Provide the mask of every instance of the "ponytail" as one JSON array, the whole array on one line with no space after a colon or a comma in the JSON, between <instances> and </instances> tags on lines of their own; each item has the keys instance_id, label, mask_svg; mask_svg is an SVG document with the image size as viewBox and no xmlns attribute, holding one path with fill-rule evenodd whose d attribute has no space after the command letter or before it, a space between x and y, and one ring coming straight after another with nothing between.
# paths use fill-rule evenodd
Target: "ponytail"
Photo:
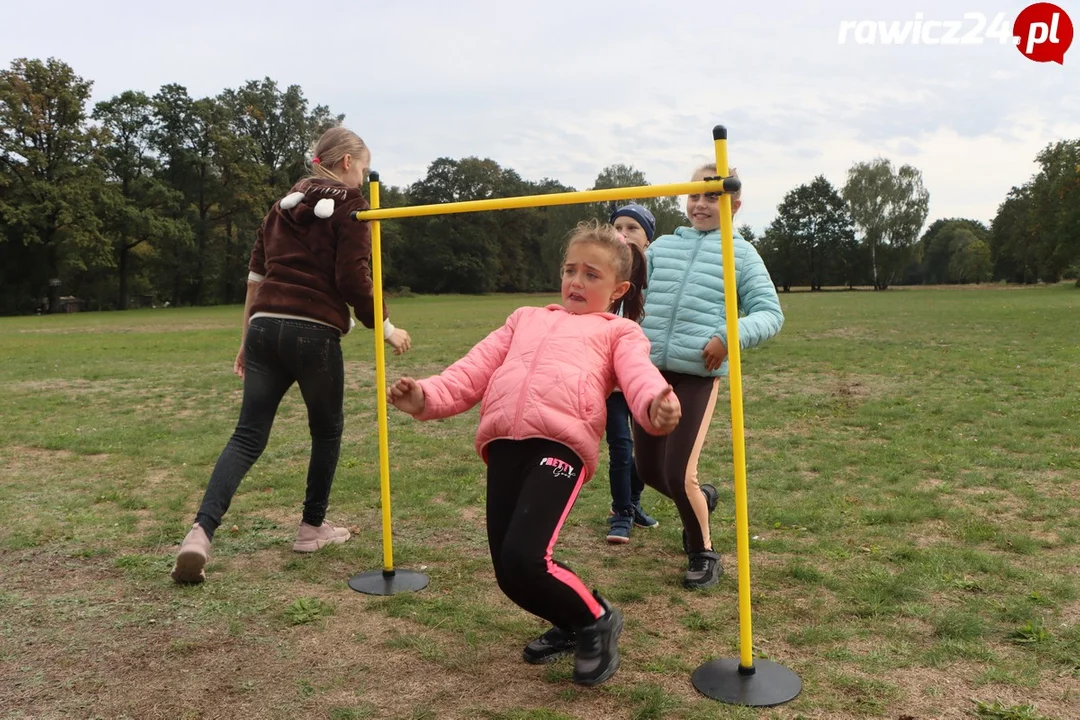
<instances>
[{"instance_id":1,"label":"ponytail","mask_svg":"<svg viewBox=\"0 0 1080 720\"><path fill-rule=\"evenodd\" d=\"M644 314L644 291L647 286L647 274L646 261L643 250L634 243L625 243L626 247L630 249L631 263L629 277L630 287L624 295L618 300L617 307L623 317L640 323Z\"/></svg>"}]
</instances>

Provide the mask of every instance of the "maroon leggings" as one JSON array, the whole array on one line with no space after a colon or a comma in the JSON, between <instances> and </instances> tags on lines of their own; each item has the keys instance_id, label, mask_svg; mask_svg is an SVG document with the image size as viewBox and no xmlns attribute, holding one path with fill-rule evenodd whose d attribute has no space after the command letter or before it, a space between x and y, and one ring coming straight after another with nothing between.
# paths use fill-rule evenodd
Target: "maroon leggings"
<instances>
[{"instance_id":1,"label":"maroon leggings","mask_svg":"<svg viewBox=\"0 0 1080 720\"><path fill-rule=\"evenodd\" d=\"M650 435L635 421L634 428L635 459L638 475L646 484L674 501L687 534L688 551L712 550L707 502L698 482L697 466L714 410L719 386L719 378L698 376L665 371L661 373L672 387L681 405L682 415L679 424L671 434L660 437Z\"/></svg>"}]
</instances>

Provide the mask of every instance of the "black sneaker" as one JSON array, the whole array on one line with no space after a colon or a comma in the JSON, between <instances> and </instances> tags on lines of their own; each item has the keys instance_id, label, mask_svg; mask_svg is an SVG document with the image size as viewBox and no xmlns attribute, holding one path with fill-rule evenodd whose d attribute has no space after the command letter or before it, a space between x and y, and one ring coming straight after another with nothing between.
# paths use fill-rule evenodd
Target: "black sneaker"
<instances>
[{"instance_id":1,"label":"black sneaker","mask_svg":"<svg viewBox=\"0 0 1080 720\"><path fill-rule=\"evenodd\" d=\"M689 554L688 569L684 578L684 586L690 589L704 588L716 584L723 571L720 562L720 555L713 551L702 551Z\"/></svg>"},{"instance_id":2,"label":"black sneaker","mask_svg":"<svg viewBox=\"0 0 1080 720\"><path fill-rule=\"evenodd\" d=\"M557 627L553 627L546 632L529 643L523 650L523 657L526 662L533 665L551 663L566 655L573 654L575 649L576 641L574 633L565 631Z\"/></svg>"},{"instance_id":3,"label":"black sneaker","mask_svg":"<svg viewBox=\"0 0 1080 720\"><path fill-rule=\"evenodd\" d=\"M712 484L703 484L699 486L701 491L705 496L709 515L711 516L718 504L719 498L718 490ZM684 528L682 536L683 548L684 553L689 554L689 545L687 531Z\"/></svg>"},{"instance_id":4,"label":"black sneaker","mask_svg":"<svg viewBox=\"0 0 1080 720\"><path fill-rule=\"evenodd\" d=\"M609 679L616 671L620 663L620 658L617 643L623 624L622 614L598 594L594 592L594 596L605 610L605 614L592 624L577 629L577 646L575 654L575 666L572 679L575 684L590 686L597 685Z\"/></svg>"}]
</instances>

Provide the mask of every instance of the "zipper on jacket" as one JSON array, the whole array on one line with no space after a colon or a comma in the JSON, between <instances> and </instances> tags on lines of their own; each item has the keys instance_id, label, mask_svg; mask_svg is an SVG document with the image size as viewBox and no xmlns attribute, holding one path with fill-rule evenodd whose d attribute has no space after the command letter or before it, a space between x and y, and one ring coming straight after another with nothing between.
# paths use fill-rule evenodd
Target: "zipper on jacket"
<instances>
[{"instance_id":1,"label":"zipper on jacket","mask_svg":"<svg viewBox=\"0 0 1080 720\"><path fill-rule=\"evenodd\" d=\"M663 355L661 361L662 369L668 369L668 356L672 337L674 332L675 324L675 319L682 295L686 285L687 279L699 253L704 235L699 235L694 252L684 274L675 301L672 306L671 315L669 319L667 336L665 342Z\"/></svg>"},{"instance_id":2,"label":"zipper on jacket","mask_svg":"<svg viewBox=\"0 0 1080 720\"><path fill-rule=\"evenodd\" d=\"M516 439L523 414L524 405L527 397L529 385L529 381L535 373L535 369L543 351L548 343L555 330L565 319L566 312L563 317L559 317L549 330L545 335L543 340L537 349L526 376L523 382L512 428L512 431Z\"/></svg>"}]
</instances>

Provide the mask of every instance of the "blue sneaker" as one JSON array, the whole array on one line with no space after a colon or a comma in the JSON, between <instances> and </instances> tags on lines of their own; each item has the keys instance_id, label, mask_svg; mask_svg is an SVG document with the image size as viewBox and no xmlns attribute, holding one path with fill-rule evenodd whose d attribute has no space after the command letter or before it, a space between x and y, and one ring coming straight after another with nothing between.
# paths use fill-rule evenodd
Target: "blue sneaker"
<instances>
[{"instance_id":1,"label":"blue sneaker","mask_svg":"<svg viewBox=\"0 0 1080 720\"><path fill-rule=\"evenodd\" d=\"M609 543L624 544L629 542L631 530L634 522L634 515L632 510L614 512L608 519L610 528L606 538Z\"/></svg>"},{"instance_id":2,"label":"blue sneaker","mask_svg":"<svg viewBox=\"0 0 1080 720\"><path fill-rule=\"evenodd\" d=\"M648 515L643 509L640 502L633 505L633 519L634 525L640 528L656 528L659 524L658 520Z\"/></svg>"}]
</instances>

